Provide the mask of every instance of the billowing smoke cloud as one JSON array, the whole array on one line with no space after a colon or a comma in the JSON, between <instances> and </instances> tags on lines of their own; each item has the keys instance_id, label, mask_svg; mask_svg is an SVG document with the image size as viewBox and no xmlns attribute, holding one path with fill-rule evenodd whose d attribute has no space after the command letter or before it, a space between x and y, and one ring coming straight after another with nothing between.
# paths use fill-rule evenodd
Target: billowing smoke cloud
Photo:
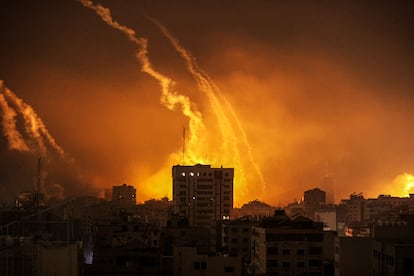
<instances>
[{"instance_id":1,"label":"billowing smoke cloud","mask_svg":"<svg viewBox=\"0 0 414 276\"><path fill-rule=\"evenodd\" d=\"M402 194L403 185L393 184L393 178L404 173L413 174L414 157L411 150L414 146L412 123L414 119L412 110L414 62L412 32L414 5L408 2L395 4L388 1L311 3L306 1L300 3L241 0L236 4L224 1L102 1L95 1L110 7L112 16L133 30L136 38L144 36L149 50L146 54L155 69L171 80L170 91L175 91L191 100L191 111L202 114L203 127L196 133L206 147L199 146L202 163L215 157L219 160L229 152L234 152L232 138L225 139L208 95L203 93L183 61L158 28L140 14L146 14L158 19L175 35L196 60L203 77L214 80L214 91L235 134L246 180L246 198L239 197L241 204L256 197L276 205L301 198L304 190L319 186L326 167L335 180L336 201L356 191L370 197L383 193ZM102 23L99 18L74 1L4 1L0 3L2 42L0 76L22 98L34 107L58 142L73 155L85 171L87 185L103 189L123 183L135 184L139 201L171 194L171 166L181 161L182 126L186 126L186 158L190 163L190 119L181 112L182 106L175 104L175 112L171 112L167 103L160 104L160 83L148 74L140 72L142 65L133 55L140 46L122 37L123 33ZM235 118L242 124L251 152L266 181L266 192L262 198L260 178L249 159L248 151ZM33 162L23 158L28 152L19 152L10 170L2 170L1 177L35 163L37 157L31 156ZM29 141L16 106L6 98L8 104L17 114L17 128L25 140ZM11 153L4 151L0 161L6 165ZM5 135L1 139L8 151L10 145ZM29 175L36 175L36 169L24 171ZM232 116L226 98L237 116ZM60 184L67 190L66 182L55 180ZM236 167L236 183L241 175ZM37 146L31 139L28 147ZM223 151L224 140L229 146Z\"/></svg>"},{"instance_id":2,"label":"billowing smoke cloud","mask_svg":"<svg viewBox=\"0 0 414 276\"><path fill-rule=\"evenodd\" d=\"M46 127L43 121L29 104L26 103L4 85L4 81L0 80L0 102L3 132L8 144L8 149L1 149L3 158L6 163L1 164L3 168L12 168L17 165L18 167L10 170L9 174L2 175L0 180L3 184L1 188L7 191L1 195L8 196L7 200L12 200L9 196L25 191L33 191L37 183L38 172L31 166L35 164L36 156L41 156L43 160L41 166L41 191L44 195L46 200L55 199L63 199L65 196L65 190L63 186L55 181L63 181L73 196L74 191L79 192L80 190L78 186L81 181L81 175L79 170L69 156L65 156L64 150L57 143ZM18 119L21 118L25 134L21 134L18 128ZM34 162L29 165L28 162L30 159ZM11 186L9 183L15 183Z\"/></svg>"},{"instance_id":3,"label":"billowing smoke cloud","mask_svg":"<svg viewBox=\"0 0 414 276\"><path fill-rule=\"evenodd\" d=\"M211 148L207 136L209 129L205 129L201 114L195 108L189 97L180 94L174 90L175 82L154 69L148 57L147 39L140 37L136 37L135 31L114 21L109 10L101 5L94 5L92 1L80 0L83 5L95 11L105 23L125 34L138 48L136 56L141 63L142 71L156 79L160 84L162 93L161 102L169 109L173 110L176 105L180 105L184 115L189 118L189 136L185 144L184 163L194 164L201 163L206 163L216 166L223 164L231 167L235 167L237 174L235 185L236 201L248 193L254 193L258 196L262 196L265 191L265 181L260 169L253 157L252 150L242 125L230 103L207 74L200 69L191 55L166 28L156 20L151 19L159 28L183 59L187 69L195 79L199 91L203 92L207 96L211 108L216 118L216 122L221 134L221 140L216 141L218 137L214 136L215 143ZM252 166L256 172L259 181L254 181L262 187L248 191L246 177L244 171L247 162ZM179 162L179 152L171 154L171 160L167 163ZM242 160L240 154L242 148L247 154L247 161ZM166 171L165 166L161 170Z\"/></svg>"},{"instance_id":4,"label":"billowing smoke cloud","mask_svg":"<svg viewBox=\"0 0 414 276\"><path fill-rule=\"evenodd\" d=\"M100 5L94 5L92 1L84 0L79 0L83 5L95 11L105 23L114 28L119 30L127 36L129 40L135 44L137 48L136 56L141 63L141 67L142 71L148 74L159 82L162 92L161 101L168 109L173 110L175 109L177 105L181 108L182 113L189 119L189 139L192 144L195 141L199 141L200 132L204 129L201 114L191 102L189 98L179 93L175 90L175 82L170 78L155 70L148 57L147 39L140 37L136 37L135 31L113 20L110 11L106 8Z\"/></svg>"},{"instance_id":5,"label":"billowing smoke cloud","mask_svg":"<svg viewBox=\"0 0 414 276\"><path fill-rule=\"evenodd\" d=\"M168 29L159 22L153 19L151 19L160 29L165 36L184 60L188 70L196 80L199 90L205 93L209 100L212 109L216 117L223 140L221 150L228 153L225 158L230 159L224 163L232 164L236 167L237 173L240 175L235 190L246 192L247 187L244 170L245 169L240 158L239 147L238 148L239 140L246 150L248 159L256 172L259 179L258 183L260 184L263 194L266 189L265 181L262 173L257 163L253 158L252 149L248 141L246 133L242 125L231 104L207 74L201 70L195 61L195 59L185 48L181 46L179 42L168 30ZM237 135L233 127L234 124L240 135ZM193 147L199 146L199 143L194 143ZM233 149L229 153L229 147ZM233 118L233 122L229 120ZM213 161L213 164L218 162Z\"/></svg>"},{"instance_id":6,"label":"billowing smoke cloud","mask_svg":"<svg viewBox=\"0 0 414 276\"><path fill-rule=\"evenodd\" d=\"M64 157L64 152L62 148L58 145L47 129L41 118L37 115L33 108L15 95L10 89L4 88L4 93L7 98L14 104L21 115L23 116L25 129L27 134L37 143L41 155L47 155L47 150L44 139L45 137L46 141L60 157Z\"/></svg>"}]
</instances>

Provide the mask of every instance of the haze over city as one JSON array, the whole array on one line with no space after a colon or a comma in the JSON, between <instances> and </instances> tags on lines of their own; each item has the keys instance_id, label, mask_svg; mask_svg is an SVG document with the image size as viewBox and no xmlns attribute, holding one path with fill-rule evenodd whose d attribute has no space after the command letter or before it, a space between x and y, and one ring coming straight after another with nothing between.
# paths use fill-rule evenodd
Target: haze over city
<instances>
[{"instance_id":1,"label":"haze over city","mask_svg":"<svg viewBox=\"0 0 414 276\"><path fill-rule=\"evenodd\" d=\"M198 163L235 168L234 187L235 206L257 198L275 205L301 198L302 191L319 185L327 173L335 179L335 198L343 198L354 192L362 192L369 197L384 194L406 196L414 191L413 96L414 43L413 36L413 4L409 2L348 3L265 1L224 2L220 1L93 1L7 1L0 2L0 28L3 42L0 51L1 108L2 132L0 140L0 191L2 200L12 200L17 192L34 188L38 156L43 159L43 178L50 198L104 191L116 184L127 183L136 187L138 201L171 195L171 167L177 164L193 165Z\"/></svg>"}]
</instances>

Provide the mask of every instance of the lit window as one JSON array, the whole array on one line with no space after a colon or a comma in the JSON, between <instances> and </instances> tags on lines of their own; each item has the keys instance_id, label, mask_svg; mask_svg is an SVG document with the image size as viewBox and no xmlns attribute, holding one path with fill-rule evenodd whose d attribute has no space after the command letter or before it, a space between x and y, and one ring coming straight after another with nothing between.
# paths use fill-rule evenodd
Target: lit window
<instances>
[{"instance_id":1,"label":"lit window","mask_svg":"<svg viewBox=\"0 0 414 276\"><path fill-rule=\"evenodd\" d=\"M182 171L181 176L185 176L186 175L184 171L183 173Z\"/></svg>"},{"instance_id":2,"label":"lit window","mask_svg":"<svg viewBox=\"0 0 414 276\"><path fill-rule=\"evenodd\" d=\"M190 176L194 176L194 173L192 172L190 172Z\"/></svg>"},{"instance_id":3,"label":"lit window","mask_svg":"<svg viewBox=\"0 0 414 276\"><path fill-rule=\"evenodd\" d=\"M194 196L191 198L194 200L197 198Z\"/></svg>"}]
</instances>

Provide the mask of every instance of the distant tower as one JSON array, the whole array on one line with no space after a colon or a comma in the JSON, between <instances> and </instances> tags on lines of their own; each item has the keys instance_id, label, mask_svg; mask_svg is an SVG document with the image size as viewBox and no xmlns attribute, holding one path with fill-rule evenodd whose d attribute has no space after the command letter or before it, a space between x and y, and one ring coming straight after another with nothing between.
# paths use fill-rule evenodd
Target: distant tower
<instances>
[{"instance_id":1,"label":"distant tower","mask_svg":"<svg viewBox=\"0 0 414 276\"><path fill-rule=\"evenodd\" d=\"M322 177L321 185L322 189L326 191L326 203L329 204L333 204L335 203L334 192L334 178L329 175L330 174L325 174L323 178Z\"/></svg>"},{"instance_id":2,"label":"distant tower","mask_svg":"<svg viewBox=\"0 0 414 276\"><path fill-rule=\"evenodd\" d=\"M177 165L172 167L173 187L173 200L175 211L181 216L187 218L188 222L190 226L202 226L207 227L218 221L225 219L229 219L231 211L233 207L233 188L234 168L213 168L209 165L202 165L198 164L194 166L183 166Z\"/></svg>"},{"instance_id":3,"label":"distant tower","mask_svg":"<svg viewBox=\"0 0 414 276\"><path fill-rule=\"evenodd\" d=\"M321 187L326 193L326 204L335 204L335 200L334 195L335 191L334 190L335 180L331 175L329 172L328 165L327 163L325 166L325 170L323 178L321 180Z\"/></svg>"}]
</instances>

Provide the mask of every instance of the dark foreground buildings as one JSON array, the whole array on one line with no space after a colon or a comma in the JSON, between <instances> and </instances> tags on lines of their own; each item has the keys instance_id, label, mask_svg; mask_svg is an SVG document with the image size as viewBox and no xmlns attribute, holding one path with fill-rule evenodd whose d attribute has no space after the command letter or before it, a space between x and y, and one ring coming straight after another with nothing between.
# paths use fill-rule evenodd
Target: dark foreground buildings
<instances>
[{"instance_id":1,"label":"dark foreground buildings","mask_svg":"<svg viewBox=\"0 0 414 276\"><path fill-rule=\"evenodd\" d=\"M173 201L166 198L149 200L137 205L135 187L125 184L113 187L111 196L106 200L89 196L58 202L34 205L33 197L26 193L19 196L14 207L0 209L0 275L153 275L279 275L326 275L414 275L414 196L399 198L383 195L375 199L365 199L359 194L354 194L337 205L327 205L323 190L315 189L306 191L305 202L296 202L283 209L270 206L258 200L254 200L237 209L233 209L233 184L234 170L230 168L213 168L207 165L174 166L172 171Z\"/></svg>"}]
</instances>

